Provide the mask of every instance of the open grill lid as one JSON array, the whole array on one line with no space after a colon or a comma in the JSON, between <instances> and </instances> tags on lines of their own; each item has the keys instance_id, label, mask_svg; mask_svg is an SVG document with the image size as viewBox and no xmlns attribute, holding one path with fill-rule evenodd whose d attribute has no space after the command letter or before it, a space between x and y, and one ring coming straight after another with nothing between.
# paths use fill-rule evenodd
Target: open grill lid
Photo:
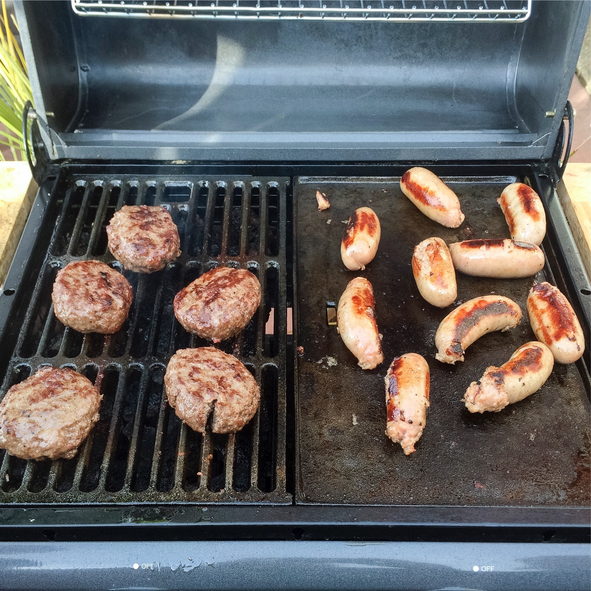
<instances>
[{"instance_id":1,"label":"open grill lid","mask_svg":"<svg viewBox=\"0 0 591 591\"><path fill-rule=\"evenodd\" d=\"M140 2L104 3L76 1L15 3L43 139L51 159L295 161L528 160L551 159L557 139L570 86L591 8L589 2L522 0L386 2L372 9L370 2L250 2Z\"/></svg>"}]
</instances>

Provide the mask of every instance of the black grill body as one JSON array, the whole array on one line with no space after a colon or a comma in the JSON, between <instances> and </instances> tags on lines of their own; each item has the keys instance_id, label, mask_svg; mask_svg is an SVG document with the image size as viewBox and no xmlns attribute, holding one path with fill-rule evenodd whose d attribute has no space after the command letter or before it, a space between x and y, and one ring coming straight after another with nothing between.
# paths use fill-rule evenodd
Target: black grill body
<instances>
[{"instance_id":1,"label":"black grill body","mask_svg":"<svg viewBox=\"0 0 591 591\"><path fill-rule=\"evenodd\" d=\"M548 263L537 279L551 280L567 294L581 319L589 343L589 285L559 203L563 108L591 6L585 2L533 2L530 18L518 23L411 23L233 22L74 15L68 2L16 2L36 103L37 121L32 128L40 189L0 300L0 394L44 365L76 368L97 383L104 396L100 420L74 460L34 463L0 454L0 584L10 588L212 588L587 589L589 570L589 358L555 371L545 391L493 417L470 417L462 408L461 395L490 363L501 363L531 334L525 317L516 332L473 344L462 368L435 366L431 426L410 459L385 438L383 374L392 356L414 349L434 364L431 339L442 314L422 305L409 273L412 244L433 234L451 241L489 233L509 235L495 198L504 185L517 179L530 184L541 195L550 221L543 247ZM178 420L166 402L162 381L167 362L176 349L206 344L182 330L171 311L174 293L207 270L220 264L250 269L263 284L264 302L242 335L216 346L242 360L262 387L261 407L250 425L234 436L196 435ZM182 256L162 271L146 277L126 272L136 294L127 325L114 336L80 335L55 320L49 295L56 272L72 260L97 259L118 267L106 246L105 224L121 205L142 204L166 206L180 229ZM386 359L383 368L362 374L325 317L350 277L341 267L338 251L342 223L356 206L374 204L384 224L380 257L366 271L377 288L378 323L383 322ZM455 232L439 228L418 214L397 188L401 174L413 165L424 165L459 189L470 222ZM459 284L466 298L502 289L495 282L462 277ZM524 306L529 280L503 281L502 290ZM315 190L327 191L334 205L325 213L316 210Z\"/></svg>"}]
</instances>

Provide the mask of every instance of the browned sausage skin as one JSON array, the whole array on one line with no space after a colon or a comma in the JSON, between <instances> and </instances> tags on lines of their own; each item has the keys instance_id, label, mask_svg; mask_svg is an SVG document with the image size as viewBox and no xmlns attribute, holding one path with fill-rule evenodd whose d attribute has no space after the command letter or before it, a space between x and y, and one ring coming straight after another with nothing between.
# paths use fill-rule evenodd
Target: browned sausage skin
<instances>
[{"instance_id":1,"label":"browned sausage skin","mask_svg":"<svg viewBox=\"0 0 591 591\"><path fill-rule=\"evenodd\" d=\"M455 228L460 226L465 217L461 210L459 199L455 193L432 172L422 167L414 167L405 172L401 179L400 186L402 191L409 199L424 215L446 227Z\"/></svg>"},{"instance_id":2,"label":"browned sausage skin","mask_svg":"<svg viewBox=\"0 0 591 591\"><path fill-rule=\"evenodd\" d=\"M416 451L414 445L420 438L426 425L427 407L429 407L430 383L430 374L428 364L422 356L414 353L409 353L394 359L389 368L385 380L387 412L387 425L386 434L392 441L401 445L405 454L408 455Z\"/></svg>"},{"instance_id":3,"label":"browned sausage skin","mask_svg":"<svg viewBox=\"0 0 591 591\"><path fill-rule=\"evenodd\" d=\"M499 278L521 278L531 276L543 269L545 262L544 252L537 245L506 239L474 239L451 244L449 248L455 268L465 274L473 276Z\"/></svg>"},{"instance_id":4,"label":"browned sausage skin","mask_svg":"<svg viewBox=\"0 0 591 591\"><path fill-rule=\"evenodd\" d=\"M558 288L546 282L534 284L530 292L527 302L527 309L531 325L537 338L549 347L558 363L567 364L575 362L583 355L585 348L584 335L578 319L572 307L567 299Z\"/></svg>"},{"instance_id":5,"label":"browned sausage skin","mask_svg":"<svg viewBox=\"0 0 591 591\"><path fill-rule=\"evenodd\" d=\"M373 293L373 288L370 282L365 278L357 277L350 282L339 300L337 312L337 322L339 334L347 347L358 359L358 365L363 369L372 369L383 362L383 357L375 313L375 303Z\"/></svg>"},{"instance_id":6,"label":"browned sausage skin","mask_svg":"<svg viewBox=\"0 0 591 591\"><path fill-rule=\"evenodd\" d=\"M533 341L521 346L502 367L491 366L487 368L479 383L473 382L467 390L464 399L467 408L471 413L498 412L508 405L520 401L529 396L541 388L551 374L554 364L554 358L549 348L541 342Z\"/></svg>"},{"instance_id":7,"label":"browned sausage skin","mask_svg":"<svg viewBox=\"0 0 591 591\"><path fill-rule=\"evenodd\" d=\"M372 209L368 207L363 207L356 210L349 219L341 244L341 255L344 265L350 270L364 270L366 265L370 263L376 255L381 235L381 229L378 217Z\"/></svg>"},{"instance_id":8,"label":"browned sausage skin","mask_svg":"<svg viewBox=\"0 0 591 591\"><path fill-rule=\"evenodd\" d=\"M437 349L436 359L442 362L454 364L458 361L463 361L465 351L472 343L485 334L498 330L505 331L515 327L520 322L522 315L520 307L513 301L506 297L489 295L469 300L452 311L441 323L436 333L435 342Z\"/></svg>"},{"instance_id":9,"label":"browned sausage skin","mask_svg":"<svg viewBox=\"0 0 591 591\"><path fill-rule=\"evenodd\" d=\"M443 308L451 304L457 298L457 285L455 272L451 255L444 241L437 237L432 237L421 242L415 247L412 259L413 274L421 296L432 305Z\"/></svg>"},{"instance_id":10,"label":"browned sausage skin","mask_svg":"<svg viewBox=\"0 0 591 591\"><path fill-rule=\"evenodd\" d=\"M522 183L513 183L505 188L498 201L507 220L512 239L538 245L542 243L546 230L546 215L540 197L531 187Z\"/></svg>"}]
</instances>

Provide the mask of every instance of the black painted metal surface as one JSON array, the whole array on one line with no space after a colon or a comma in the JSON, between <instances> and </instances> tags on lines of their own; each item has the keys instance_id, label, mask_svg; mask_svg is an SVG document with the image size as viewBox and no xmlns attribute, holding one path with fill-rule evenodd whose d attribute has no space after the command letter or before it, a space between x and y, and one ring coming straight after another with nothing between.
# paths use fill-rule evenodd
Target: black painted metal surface
<instances>
[{"instance_id":1,"label":"black painted metal surface","mask_svg":"<svg viewBox=\"0 0 591 591\"><path fill-rule=\"evenodd\" d=\"M28 463L0 451L0 503L90 503L167 502L290 503L292 497L286 493L285 447L286 431L286 189L289 181L279 178L118 175L69 175L64 172L53 193L49 207L38 230L47 253L39 274L24 274L17 296L23 299L9 319L1 346L8 362L0 395L44 365L75 368L97 383L103 395L100 419L74 459ZM178 349L209 344L183 330L173 315L172 298L184 286L217 264L247 268L257 275L263 287L264 302L241 335L218 346L242 360L261 386L261 403L256 417L238 434L202 436L183 425L168 405L163 389L163 377L169 357ZM121 268L108 251L105 228L114 212L125 204L161 204L168 208L180 231L182 256L163 270L147 276L124 271L134 290L134 300L128 320L119 332L111 336L93 334L83 335L62 325L54 316L51 304L52 285L58 270L73 260L97 259Z\"/></svg>"},{"instance_id":2,"label":"black painted metal surface","mask_svg":"<svg viewBox=\"0 0 591 591\"><path fill-rule=\"evenodd\" d=\"M589 401L578 365L557 365L541 391L499 413L470 415L461 400L468 385L479 379L488 365L502 365L520 345L535 338L528 321L525 303L534 278L503 280L473 278L458 273L458 300L446 310L435 309L421 298L412 275L411 260L414 245L430 236L441 236L447 243L477 237L509 237L508 228L496 200L505 186L517 179L513 177L447 178L461 201L466 220L459 229L447 229L426 218L400 191L398 178L301 178L295 183L298 304L298 346L303 347L298 363L297 418L298 422L297 497L299 503L489 506L589 506ZM431 405L425 430L415 453L408 457L385 436L386 416L383 378L393 357L408 352L420 353L427 359L431 372ZM459 302L492 292L510 297L520 305L525 315L516 330L484 336L467 350L466 360L455 367L435 361L434 335L440 322ZM384 363L373 371L361 371L335 329L326 323L326 303L337 303L348 282L358 274L368 278L374 286L378 327L383 335ZM347 271L340 259L340 241L349 215L360 206L371 206L380 217L382 236L377 256L364 272ZM315 190L325 191L332 208L321 213L316 208ZM535 279L553 281L548 265Z\"/></svg>"},{"instance_id":3,"label":"black painted metal surface","mask_svg":"<svg viewBox=\"0 0 591 591\"><path fill-rule=\"evenodd\" d=\"M54 159L139 161L179 160L221 162L372 162L453 160L459 162L494 160L535 161L551 158L591 9L588 2L535 0L527 23L420 22L396 23L358 22L263 22L263 17L252 23L166 19L96 18L74 15L68 2L27 2L15 0L24 52L30 71L36 108L54 132L53 144L43 134ZM422 5L442 13L445 5L432 0ZM406 2L406 8L420 7L422 3ZM378 9L381 5L367 2L364 7Z\"/></svg>"}]
</instances>

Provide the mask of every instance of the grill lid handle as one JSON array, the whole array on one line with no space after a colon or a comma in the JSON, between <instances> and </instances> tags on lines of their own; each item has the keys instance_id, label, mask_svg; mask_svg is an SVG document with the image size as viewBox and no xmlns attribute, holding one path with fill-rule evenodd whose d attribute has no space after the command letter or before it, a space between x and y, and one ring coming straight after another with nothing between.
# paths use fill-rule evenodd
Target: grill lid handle
<instances>
[{"instance_id":1,"label":"grill lid handle","mask_svg":"<svg viewBox=\"0 0 591 591\"><path fill-rule=\"evenodd\" d=\"M556 164L559 179L562 179L571 154L574 126L574 111L571 103L567 100L564 110L561 124L556 144L553 155L553 159ZM567 134L565 122L568 122L568 138ZM564 151L564 156L562 157L565 141L566 138L566 148Z\"/></svg>"},{"instance_id":2,"label":"grill lid handle","mask_svg":"<svg viewBox=\"0 0 591 591\"><path fill-rule=\"evenodd\" d=\"M27 101L23 109L22 124L22 134L25 152L32 174L34 180L40 185L43 178L43 174L50 159L47 149L40 133L39 126L43 126L48 136L51 137L49 127L40 119L31 102Z\"/></svg>"}]
</instances>

